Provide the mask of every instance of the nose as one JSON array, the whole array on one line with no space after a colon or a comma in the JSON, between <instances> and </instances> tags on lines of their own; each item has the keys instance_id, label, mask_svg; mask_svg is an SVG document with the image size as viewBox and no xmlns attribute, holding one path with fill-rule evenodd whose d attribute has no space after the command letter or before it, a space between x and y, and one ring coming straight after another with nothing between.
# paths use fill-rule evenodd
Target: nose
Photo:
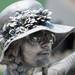
<instances>
[{"instance_id":1,"label":"nose","mask_svg":"<svg viewBox=\"0 0 75 75\"><path fill-rule=\"evenodd\" d=\"M40 42L41 49L42 48L47 49L48 47L49 49L48 44L47 42L42 42L44 41Z\"/></svg>"}]
</instances>

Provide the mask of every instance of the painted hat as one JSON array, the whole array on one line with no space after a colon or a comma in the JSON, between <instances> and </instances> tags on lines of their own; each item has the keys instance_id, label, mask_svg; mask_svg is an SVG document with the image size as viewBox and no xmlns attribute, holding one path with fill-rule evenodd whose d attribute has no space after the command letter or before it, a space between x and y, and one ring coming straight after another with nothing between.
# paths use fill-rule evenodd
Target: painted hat
<instances>
[{"instance_id":1,"label":"painted hat","mask_svg":"<svg viewBox=\"0 0 75 75\"><path fill-rule=\"evenodd\" d=\"M61 25L51 23L50 21L51 19L51 11L48 11L46 8L45 10L41 7L39 7L39 3L34 0L32 1L34 1L33 4L30 4L29 7L26 5L27 6L25 9L24 7L26 6L24 6L21 8L21 2L23 3L24 1L25 0L21 1L17 2L18 5L17 6L16 3L7 8L7 12L6 9L2 12L6 11L5 12L7 13L3 14L3 15L2 19L4 24L5 21L5 23L3 27L2 34L4 41L4 49L3 53L2 58L4 58L4 53L9 47L12 43L29 35L42 30L51 32L55 34L55 33L57 34L61 34L66 33L72 30L73 28L74 27ZM36 8L32 9L34 6L38 6ZM17 10L17 8L19 6L20 8L18 8L20 10ZM11 12L11 14L10 16L8 12ZM12 9L10 8L16 8L14 9L16 10ZM26 1L28 2L30 0ZM5 17L5 20L3 20L4 19ZM8 19L9 17L9 21ZM13 10L13 13L12 11Z\"/></svg>"},{"instance_id":2,"label":"painted hat","mask_svg":"<svg viewBox=\"0 0 75 75\"><path fill-rule=\"evenodd\" d=\"M18 1L13 3L8 6L1 12L0 13L0 27L4 26L3 25L3 24L8 23L10 19L9 18L10 16L14 16L17 10L18 11L23 11L28 9L35 10L33 9L39 10L37 9L43 8L43 7L40 2L39 2L35 0L20 0Z\"/></svg>"},{"instance_id":3,"label":"painted hat","mask_svg":"<svg viewBox=\"0 0 75 75\"><path fill-rule=\"evenodd\" d=\"M28 10L30 9L23 11L17 11L15 15L16 16L10 17L10 22L6 24L4 24L3 29L3 36L5 40L4 49L5 50L9 49L8 48L11 44L12 43L15 41L25 37L33 33L43 30L48 31L54 33L66 33L70 31L73 27L64 26L53 24L50 22L51 18L51 12L46 9L44 10L45 9L33 10Z\"/></svg>"}]
</instances>

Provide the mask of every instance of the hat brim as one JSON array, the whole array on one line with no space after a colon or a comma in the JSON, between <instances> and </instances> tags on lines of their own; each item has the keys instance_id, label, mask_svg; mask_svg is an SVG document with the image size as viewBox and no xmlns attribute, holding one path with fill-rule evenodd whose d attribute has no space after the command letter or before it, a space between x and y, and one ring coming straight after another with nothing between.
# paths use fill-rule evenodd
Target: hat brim
<instances>
[{"instance_id":1,"label":"hat brim","mask_svg":"<svg viewBox=\"0 0 75 75\"><path fill-rule=\"evenodd\" d=\"M46 26L41 26L41 25L34 28L30 30L26 31L25 32L21 34L16 36L12 39L12 37L8 40L6 42L4 46L4 50L8 50L7 49L10 45L12 43L15 41L16 41L27 36L31 34L39 31L44 30L55 33L59 34L62 33L60 34L65 33L67 33L73 29L75 27L61 25L54 24L51 28L50 28Z\"/></svg>"}]
</instances>

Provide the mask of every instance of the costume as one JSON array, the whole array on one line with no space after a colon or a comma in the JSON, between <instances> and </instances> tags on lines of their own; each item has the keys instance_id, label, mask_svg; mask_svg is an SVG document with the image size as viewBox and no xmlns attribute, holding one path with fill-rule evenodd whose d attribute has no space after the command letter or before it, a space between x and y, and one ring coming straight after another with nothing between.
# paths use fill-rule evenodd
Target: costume
<instances>
[{"instance_id":1,"label":"costume","mask_svg":"<svg viewBox=\"0 0 75 75\"><path fill-rule=\"evenodd\" d=\"M23 66L21 58L16 54L15 54L13 58L13 54L11 57L12 51L9 50L10 46L12 48L13 45L15 45L14 41L15 42L22 39L22 38L27 37L27 36L40 31L43 31L48 32L46 33L50 35L48 36L50 40L50 49L53 57L53 54L56 54L57 50L59 51L59 49L68 47L66 46L67 47L61 46L63 42L66 39L72 34L73 35L71 39L75 37L74 36L75 31L74 27L69 26L65 26L51 23L50 21L51 19L51 12L47 10L44 10L41 6L37 1L33 0L34 1L29 4L31 5L26 5L26 8L24 5L28 3L29 3L30 0L26 0L28 1L19 1L11 5L5 9L2 13L0 17L0 20L1 24L5 23L5 25L3 27L2 33L1 42L3 43L4 47L4 50L1 58L1 62L0 63L2 64L6 64L7 66L7 68L10 73L9 75L35 75L37 74L36 72L36 68L34 68L32 67L27 73L27 74L24 73L27 71L27 67ZM67 73L71 67L72 66L74 65L74 59L75 53L72 54L72 55L66 58L65 58L59 62L57 63L52 61L50 58L50 63L45 67L39 68L40 71L43 71L43 75L45 74L58 75L63 75ZM69 65L69 64L71 65L67 67L69 68L67 69L66 70L67 63ZM14 7L15 8L14 11L10 11L13 10ZM52 65L54 66L50 67L52 68L48 68ZM54 63L56 63L56 65L53 65ZM59 65L59 69L57 68ZM19 7L19 8L16 7L20 6ZM5 42L2 42L3 40ZM65 62L68 61L68 63ZM71 64L72 61L73 64ZM48 72L48 73L45 72L49 71ZM36 40L35 38L34 40ZM9 13L11 14L8 14Z\"/></svg>"}]
</instances>

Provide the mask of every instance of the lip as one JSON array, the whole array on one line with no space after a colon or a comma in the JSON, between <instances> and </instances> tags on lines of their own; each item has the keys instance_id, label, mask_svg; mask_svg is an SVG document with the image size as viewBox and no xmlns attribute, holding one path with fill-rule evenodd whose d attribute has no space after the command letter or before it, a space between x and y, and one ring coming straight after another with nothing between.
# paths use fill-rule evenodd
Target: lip
<instances>
[{"instance_id":1,"label":"lip","mask_svg":"<svg viewBox=\"0 0 75 75\"><path fill-rule=\"evenodd\" d=\"M38 55L49 55L49 52L48 51L44 51L37 54Z\"/></svg>"}]
</instances>

